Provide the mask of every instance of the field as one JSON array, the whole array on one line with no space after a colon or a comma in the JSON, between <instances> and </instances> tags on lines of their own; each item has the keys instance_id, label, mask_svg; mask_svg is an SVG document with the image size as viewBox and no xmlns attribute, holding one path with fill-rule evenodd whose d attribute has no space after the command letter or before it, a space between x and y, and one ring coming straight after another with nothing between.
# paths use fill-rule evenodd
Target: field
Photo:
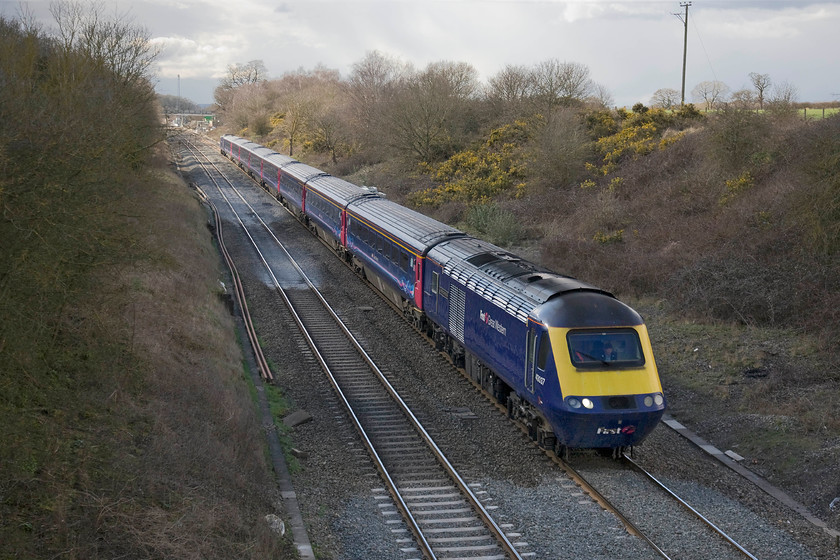
<instances>
[{"instance_id":1,"label":"field","mask_svg":"<svg viewBox=\"0 0 840 560\"><path fill-rule=\"evenodd\" d=\"M802 118L813 119L829 118L840 114L840 108L836 107L829 108L807 108L801 109Z\"/></svg>"}]
</instances>

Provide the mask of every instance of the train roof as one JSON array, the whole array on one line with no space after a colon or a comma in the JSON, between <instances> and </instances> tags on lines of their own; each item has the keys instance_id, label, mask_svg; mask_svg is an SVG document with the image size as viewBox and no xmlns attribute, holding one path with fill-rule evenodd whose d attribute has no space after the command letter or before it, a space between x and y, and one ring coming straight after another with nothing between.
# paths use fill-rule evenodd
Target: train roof
<instances>
[{"instance_id":1,"label":"train roof","mask_svg":"<svg viewBox=\"0 0 840 560\"><path fill-rule=\"evenodd\" d=\"M365 197L351 203L347 209L350 214L363 220L392 238L399 239L408 244L420 255L424 255L436 244L447 239L464 236L464 233L457 229L381 197Z\"/></svg>"},{"instance_id":2,"label":"train roof","mask_svg":"<svg viewBox=\"0 0 840 560\"><path fill-rule=\"evenodd\" d=\"M365 197L384 197L377 190L366 187L361 187L342 179L329 175L322 175L310 180L307 184L307 188L313 191L317 192L330 199L342 207L346 207L351 202L357 199Z\"/></svg>"},{"instance_id":3,"label":"train roof","mask_svg":"<svg viewBox=\"0 0 840 560\"><path fill-rule=\"evenodd\" d=\"M327 176L328 174L316 168L295 160L283 166L283 172L290 175L303 184L319 176Z\"/></svg>"},{"instance_id":4,"label":"train roof","mask_svg":"<svg viewBox=\"0 0 840 560\"><path fill-rule=\"evenodd\" d=\"M232 143L243 147L250 144L254 147L262 147L261 145L245 138L240 137L236 136L228 136L227 139Z\"/></svg>"},{"instance_id":5,"label":"train roof","mask_svg":"<svg viewBox=\"0 0 840 560\"><path fill-rule=\"evenodd\" d=\"M298 162L298 160L286 155L281 154L274 152L274 153L267 155L264 159L268 162L279 168L281 168L289 164Z\"/></svg>"},{"instance_id":6,"label":"train roof","mask_svg":"<svg viewBox=\"0 0 840 560\"><path fill-rule=\"evenodd\" d=\"M269 148L263 146L259 146L258 148L251 149L250 151L262 159L266 159L270 156L276 153L275 151Z\"/></svg>"},{"instance_id":7,"label":"train roof","mask_svg":"<svg viewBox=\"0 0 840 560\"><path fill-rule=\"evenodd\" d=\"M555 312L547 313L547 309L555 309L556 305L545 305L558 296L576 292L591 294L596 301L605 298L616 301L612 294L568 276L558 274L515 255L488 242L470 237L466 237L443 242L431 249L428 256L440 264L446 274L525 322L530 314L556 327L564 320ZM540 311L542 305L546 310Z\"/></svg>"}]
</instances>

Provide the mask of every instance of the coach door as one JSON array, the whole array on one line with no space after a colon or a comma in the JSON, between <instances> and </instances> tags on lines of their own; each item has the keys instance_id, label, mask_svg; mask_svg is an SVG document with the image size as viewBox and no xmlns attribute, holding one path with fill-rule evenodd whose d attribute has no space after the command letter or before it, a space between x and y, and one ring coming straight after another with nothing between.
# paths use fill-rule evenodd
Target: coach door
<instances>
[{"instance_id":1,"label":"coach door","mask_svg":"<svg viewBox=\"0 0 840 560\"><path fill-rule=\"evenodd\" d=\"M440 281L440 277L439 272L433 271L431 274L431 281L430 290L431 294L429 298L430 305L425 311L430 312L437 314L438 310L437 301L439 297Z\"/></svg>"},{"instance_id":2,"label":"coach door","mask_svg":"<svg viewBox=\"0 0 840 560\"><path fill-rule=\"evenodd\" d=\"M532 393L534 392L535 360L536 351L537 333L535 327L529 322L526 351L526 365L525 378L524 382L526 389Z\"/></svg>"}]
</instances>

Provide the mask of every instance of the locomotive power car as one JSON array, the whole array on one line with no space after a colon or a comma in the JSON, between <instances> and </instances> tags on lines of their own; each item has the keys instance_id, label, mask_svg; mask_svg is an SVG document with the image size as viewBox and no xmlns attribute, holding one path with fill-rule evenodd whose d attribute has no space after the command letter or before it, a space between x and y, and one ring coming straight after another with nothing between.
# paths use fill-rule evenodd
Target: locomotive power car
<instances>
[{"instance_id":1,"label":"locomotive power car","mask_svg":"<svg viewBox=\"0 0 840 560\"><path fill-rule=\"evenodd\" d=\"M536 442L561 454L572 448L596 448L617 451L637 445L658 425L666 406L646 326L638 313L606 291L532 263L500 248L386 199L378 190L355 185L239 137L225 134L220 141L221 152L261 184L339 255L379 290L477 382L507 408L509 416L523 422Z\"/></svg>"}]
</instances>

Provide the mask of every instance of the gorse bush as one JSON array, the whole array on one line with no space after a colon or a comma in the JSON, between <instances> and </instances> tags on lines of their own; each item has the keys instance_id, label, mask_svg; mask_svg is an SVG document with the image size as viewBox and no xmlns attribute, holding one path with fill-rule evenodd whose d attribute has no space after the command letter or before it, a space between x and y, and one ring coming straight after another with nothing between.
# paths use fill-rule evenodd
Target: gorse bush
<instances>
[{"instance_id":1,"label":"gorse bush","mask_svg":"<svg viewBox=\"0 0 840 560\"><path fill-rule=\"evenodd\" d=\"M669 145L680 140L685 132L679 132L668 135L664 134L666 130L683 128L690 122L702 119L702 115L693 112L689 109L676 113L660 109L648 109L643 106L637 106L638 112L630 114L624 112L618 113L624 117L618 125L612 125L616 121L602 112L592 114L587 121L592 130L600 134L595 142L596 150L602 160L596 164L588 163L587 168L594 176L603 176L612 173L623 159L644 156L656 149L664 149ZM602 134L614 130L609 134Z\"/></svg>"},{"instance_id":2,"label":"gorse bush","mask_svg":"<svg viewBox=\"0 0 840 560\"><path fill-rule=\"evenodd\" d=\"M447 202L486 203L501 195L517 197L523 194L525 185L524 180L527 165L523 145L530 137L530 126L524 122L519 122L493 130L486 141L479 147L459 152L440 164L424 164L423 166L440 185L413 194L411 200L414 204L435 206Z\"/></svg>"},{"instance_id":3,"label":"gorse bush","mask_svg":"<svg viewBox=\"0 0 840 560\"><path fill-rule=\"evenodd\" d=\"M726 191L720 199L720 204L723 205L729 202L741 193L751 188L754 184L754 179L749 171L745 171L735 178L731 179L725 181Z\"/></svg>"}]
</instances>

